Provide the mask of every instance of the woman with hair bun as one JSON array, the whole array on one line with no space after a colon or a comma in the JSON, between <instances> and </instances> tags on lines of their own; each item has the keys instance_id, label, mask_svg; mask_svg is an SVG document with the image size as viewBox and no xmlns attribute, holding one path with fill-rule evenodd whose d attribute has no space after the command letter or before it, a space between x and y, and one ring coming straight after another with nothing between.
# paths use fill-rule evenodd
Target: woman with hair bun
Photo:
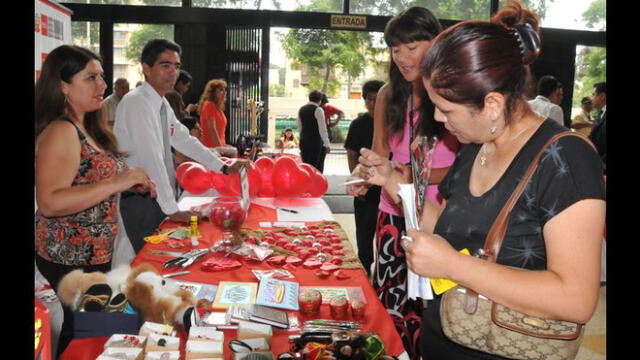
<instances>
[{"instance_id":1,"label":"woman with hair bun","mask_svg":"<svg viewBox=\"0 0 640 360\"><path fill-rule=\"evenodd\" d=\"M436 38L425 59L422 75L425 87L436 108L435 117L463 143L469 144L462 149L439 188L444 200L440 206L425 206L419 231L407 232L413 241L403 243L409 268L422 276L450 279L463 287L472 289L495 302L532 316L585 324L593 314L598 300L600 272L600 255L605 213L605 195L601 163L596 152L584 138L568 136L559 139L547 149L527 186L511 212L503 243L495 263L459 253L464 247L474 253L483 247L486 236L497 215L544 144L555 135L567 130L552 120L541 118L531 110L523 94L528 75L527 67L539 54L540 42L536 15L524 9L518 2L510 1L505 8L489 21L466 21L449 28ZM424 359L503 359L455 343L444 335L440 318L440 296L424 310L420 338L421 354ZM360 160L362 167L361 177L392 190L400 180L392 171L388 159L364 149Z\"/></svg>"}]
</instances>

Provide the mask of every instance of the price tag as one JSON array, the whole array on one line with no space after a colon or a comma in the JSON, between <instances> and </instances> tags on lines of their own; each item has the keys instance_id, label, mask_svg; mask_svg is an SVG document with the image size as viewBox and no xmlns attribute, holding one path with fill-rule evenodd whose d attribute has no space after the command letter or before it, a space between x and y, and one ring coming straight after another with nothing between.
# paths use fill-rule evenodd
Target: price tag
<instances>
[{"instance_id":1,"label":"price tag","mask_svg":"<svg viewBox=\"0 0 640 360\"><path fill-rule=\"evenodd\" d=\"M458 284L448 279L436 278L431 278L430 281L434 292L439 295L451 289ZM469 256L470 254L469 250L465 248L459 252Z\"/></svg>"}]
</instances>

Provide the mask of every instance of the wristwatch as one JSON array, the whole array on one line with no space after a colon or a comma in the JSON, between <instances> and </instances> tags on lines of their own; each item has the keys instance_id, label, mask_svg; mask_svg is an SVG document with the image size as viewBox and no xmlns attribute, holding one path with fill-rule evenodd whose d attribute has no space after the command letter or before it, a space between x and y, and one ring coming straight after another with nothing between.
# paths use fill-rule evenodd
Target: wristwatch
<instances>
[{"instance_id":1,"label":"wristwatch","mask_svg":"<svg viewBox=\"0 0 640 360\"><path fill-rule=\"evenodd\" d=\"M225 175L230 175L228 174L228 170L229 166L226 164L224 164L221 169L221 172Z\"/></svg>"}]
</instances>

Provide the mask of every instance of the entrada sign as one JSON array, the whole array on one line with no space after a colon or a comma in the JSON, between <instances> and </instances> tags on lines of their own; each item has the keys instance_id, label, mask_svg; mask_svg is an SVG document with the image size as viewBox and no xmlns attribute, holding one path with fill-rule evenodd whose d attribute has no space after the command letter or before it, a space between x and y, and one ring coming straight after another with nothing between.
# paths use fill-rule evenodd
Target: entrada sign
<instances>
[{"instance_id":1,"label":"entrada sign","mask_svg":"<svg viewBox=\"0 0 640 360\"><path fill-rule=\"evenodd\" d=\"M342 15L331 15L331 27L349 28L362 29L366 29L367 25L366 16Z\"/></svg>"}]
</instances>

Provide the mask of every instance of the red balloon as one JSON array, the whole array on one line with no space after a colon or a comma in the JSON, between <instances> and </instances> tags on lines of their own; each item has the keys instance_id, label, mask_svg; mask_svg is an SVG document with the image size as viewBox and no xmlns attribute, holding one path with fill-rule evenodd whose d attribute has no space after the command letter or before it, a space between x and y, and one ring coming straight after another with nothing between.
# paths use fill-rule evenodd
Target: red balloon
<instances>
[{"instance_id":1,"label":"red balloon","mask_svg":"<svg viewBox=\"0 0 640 360\"><path fill-rule=\"evenodd\" d=\"M273 187L273 183L272 176L274 167L274 163L272 159L268 157L262 157L256 160L255 164L259 172L261 180L261 188L258 194L259 197L275 197L275 192Z\"/></svg>"},{"instance_id":2,"label":"red balloon","mask_svg":"<svg viewBox=\"0 0 640 360\"><path fill-rule=\"evenodd\" d=\"M181 179L180 184L183 188L193 194L200 194L205 192L211 188L212 186L211 178L207 169L203 165L195 163L185 169L182 175Z\"/></svg>"},{"instance_id":3,"label":"red balloon","mask_svg":"<svg viewBox=\"0 0 640 360\"><path fill-rule=\"evenodd\" d=\"M187 168L188 168L192 165L197 164L199 164L194 162L188 161L181 163L176 169L176 175L175 173L176 179L180 184L183 175Z\"/></svg>"},{"instance_id":4,"label":"red balloon","mask_svg":"<svg viewBox=\"0 0 640 360\"><path fill-rule=\"evenodd\" d=\"M310 184L311 178L307 172L296 163L296 161L289 157L280 157L275 162L272 176L273 186L277 197L297 197L304 193L306 189Z\"/></svg>"},{"instance_id":5,"label":"red balloon","mask_svg":"<svg viewBox=\"0 0 640 360\"><path fill-rule=\"evenodd\" d=\"M323 174L318 171L317 170L311 181L310 186L306 189L306 193L310 194L311 197L320 197L324 195L328 189L328 180Z\"/></svg>"},{"instance_id":6,"label":"red balloon","mask_svg":"<svg viewBox=\"0 0 640 360\"><path fill-rule=\"evenodd\" d=\"M240 176L238 173L229 175L214 173L210 175L213 179L213 185L220 194L228 196L237 196L241 195L241 187ZM247 173L247 177L249 188L249 196L257 196L260 190L262 182L258 168L254 163L250 162ZM234 160L229 160L229 162L222 160L230 164Z\"/></svg>"}]
</instances>

